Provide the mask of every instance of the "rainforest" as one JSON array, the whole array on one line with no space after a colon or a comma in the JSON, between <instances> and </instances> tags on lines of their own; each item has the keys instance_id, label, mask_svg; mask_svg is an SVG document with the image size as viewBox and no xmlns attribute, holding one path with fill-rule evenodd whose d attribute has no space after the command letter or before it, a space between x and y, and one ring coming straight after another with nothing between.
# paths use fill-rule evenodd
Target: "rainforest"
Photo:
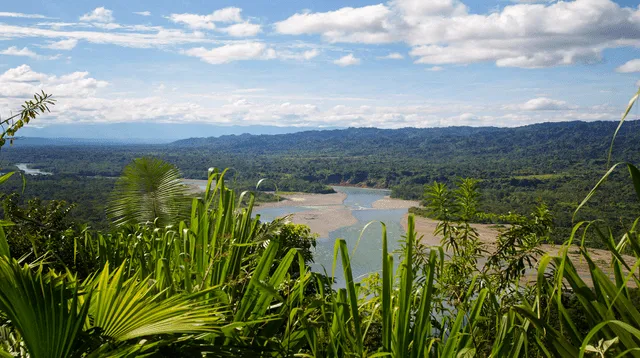
<instances>
[{"instance_id":1,"label":"rainforest","mask_svg":"<svg viewBox=\"0 0 640 358\"><path fill-rule=\"evenodd\" d=\"M624 121L640 95L640 90L632 98L620 122L575 122L542 124L518 128L352 129L265 136L248 135L185 140L165 145L121 146L44 143L16 136L20 129L60 104L44 91L25 103L19 113L3 121L1 186L4 199L0 232L0 353L2 357L263 356L332 357L516 357L639 356L640 291L640 239L637 232L640 180L638 143L640 121ZM365 275L355 273L352 261L361 242L335 238L329 245L330 260L323 270L314 269L319 235L286 215L261 220L260 205L291 199L297 191L330 196L345 185L388 189L392 197L417 200L404 219L405 234L389 231L386 224L372 221L361 230L375 230L379 245L373 252L379 268ZM423 217L433 221L434 244L418 233L416 223ZM498 232L491 244L484 240L478 225L489 225ZM186 184L184 178L199 179L200 191ZM596 258L594 249L606 253L606 259Z\"/></svg>"}]
</instances>

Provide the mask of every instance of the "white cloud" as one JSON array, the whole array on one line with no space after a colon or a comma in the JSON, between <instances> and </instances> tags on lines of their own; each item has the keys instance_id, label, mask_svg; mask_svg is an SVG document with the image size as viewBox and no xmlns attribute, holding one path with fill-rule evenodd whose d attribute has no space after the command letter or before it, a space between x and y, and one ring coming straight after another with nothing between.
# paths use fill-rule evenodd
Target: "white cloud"
<instances>
[{"instance_id":1,"label":"white cloud","mask_svg":"<svg viewBox=\"0 0 640 358\"><path fill-rule=\"evenodd\" d=\"M348 54L348 55L342 57L332 62L335 64L339 66L344 67L354 65L359 65L361 62L361 60L357 58L352 54Z\"/></svg>"},{"instance_id":2,"label":"white cloud","mask_svg":"<svg viewBox=\"0 0 640 358\"><path fill-rule=\"evenodd\" d=\"M213 12L210 16L211 21L218 22L223 22L227 23L234 22L241 22L242 20L241 13L242 9L235 7L225 7L227 8L220 9Z\"/></svg>"},{"instance_id":3,"label":"white cloud","mask_svg":"<svg viewBox=\"0 0 640 358\"><path fill-rule=\"evenodd\" d=\"M83 15L79 19L80 21L87 22L112 23L114 19L112 10L107 9L103 7L98 7L92 11Z\"/></svg>"},{"instance_id":4,"label":"white cloud","mask_svg":"<svg viewBox=\"0 0 640 358\"><path fill-rule=\"evenodd\" d=\"M288 50L279 50L275 52L276 57L285 60L308 61L318 56L321 52L316 49L313 49L301 52L296 52Z\"/></svg>"},{"instance_id":5,"label":"white cloud","mask_svg":"<svg viewBox=\"0 0 640 358\"><path fill-rule=\"evenodd\" d=\"M35 14L30 14L11 12L0 12L0 17L24 18L41 19L49 19L49 17L43 15Z\"/></svg>"},{"instance_id":6,"label":"white cloud","mask_svg":"<svg viewBox=\"0 0 640 358\"><path fill-rule=\"evenodd\" d=\"M243 23L234 24L224 28L220 28L219 30L228 34L235 37L247 37L256 35L262 31L261 25L245 22Z\"/></svg>"},{"instance_id":7,"label":"white cloud","mask_svg":"<svg viewBox=\"0 0 640 358\"><path fill-rule=\"evenodd\" d=\"M139 12L133 12L133 14L136 14L142 16L151 16L151 12L149 11L143 11Z\"/></svg>"},{"instance_id":8,"label":"white cloud","mask_svg":"<svg viewBox=\"0 0 640 358\"><path fill-rule=\"evenodd\" d=\"M516 105L509 105L505 106L505 109L532 111L562 110L575 109L576 107L569 106L565 101L557 100L545 97L538 97L530 100L522 104Z\"/></svg>"},{"instance_id":9,"label":"white cloud","mask_svg":"<svg viewBox=\"0 0 640 358\"><path fill-rule=\"evenodd\" d=\"M519 3L506 6L498 11L485 14L471 14L462 2L457 0L394 0L389 3L355 8L347 7L333 11L316 13L298 13L275 24L276 31L283 34L318 34L330 42L363 43L404 42L412 47L410 54L420 63L435 65L450 64L466 64L478 62L492 62L501 67L535 68L599 62L605 49L623 47L640 47L640 8L623 7L610 0L586 0L564 1L541 4Z\"/></svg>"},{"instance_id":10,"label":"white cloud","mask_svg":"<svg viewBox=\"0 0 640 358\"><path fill-rule=\"evenodd\" d=\"M21 49L15 46L12 46L4 50L0 51L0 55L15 56L29 57L29 58L45 60L54 60L60 58L60 55L46 56L40 55L31 50L29 50L26 46Z\"/></svg>"},{"instance_id":11,"label":"white cloud","mask_svg":"<svg viewBox=\"0 0 640 358\"><path fill-rule=\"evenodd\" d=\"M109 83L91 77L87 72L75 72L58 76L34 71L26 64L0 73L0 115L5 116L21 98L29 98L33 93L42 89L58 98L56 106L52 107L52 113L41 118L43 123L103 122L126 122L145 121L183 123L193 122L219 124L295 126L304 127L348 126L363 127L398 128L410 126L417 127L436 127L458 125L485 126L515 126L540 122L572 120L615 120L619 115L619 109L608 106L591 106L583 108L563 105L568 109L551 111L524 110L522 104L509 108L502 108L486 104L477 105L458 102L428 102L422 101L418 104L386 105L379 98L317 97L301 94L273 95L260 89L244 89L199 93L168 91L162 84L156 83L157 92L145 93L138 96L118 91L126 91L127 86L106 93Z\"/></svg>"},{"instance_id":12,"label":"white cloud","mask_svg":"<svg viewBox=\"0 0 640 358\"><path fill-rule=\"evenodd\" d=\"M444 68L440 66L435 66L428 68L425 70L434 72L443 71L444 69Z\"/></svg>"},{"instance_id":13,"label":"white cloud","mask_svg":"<svg viewBox=\"0 0 640 358\"><path fill-rule=\"evenodd\" d=\"M640 59L633 59L618 67L616 69L617 72L625 73L636 72L640 72Z\"/></svg>"},{"instance_id":14,"label":"white cloud","mask_svg":"<svg viewBox=\"0 0 640 358\"><path fill-rule=\"evenodd\" d=\"M172 14L168 17L170 21L180 24L184 24L193 29L207 29L211 30L216 28L215 23L209 19L209 15L205 15L189 14L185 13L183 14Z\"/></svg>"},{"instance_id":15,"label":"white cloud","mask_svg":"<svg viewBox=\"0 0 640 358\"><path fill-rule=\"evenodd\" d=\"M309 34L320 34L327 40L331 42L347 42L380 43L390 42L394 39L390 31L391 24L390 20L391 10L382 4L355 8L347 7L334 11L319 13L304 12L295 14L283 21L275 23L275 30L282 34L296 35Z\"/></svg>"},{"instance_id":16,"label":"white cloud","mask_svg":"<svg viewBox=\"0 0 640 358\"><path fill-rule=\"evenodd\" d=\"M63 40L55 42L51 42L51 43L43 47L50 49L59 50L69 50L73 49L77 45L78 41L77 39L66 39L68 40Z\"/></svg>"},{"instance_id":17,"label":"white cloud","mask_svg":"<svg viewBox=\"0 0 640 358\"><path fill-rule=\"evenodd\" d=\"M159 27L151 29L144 29L144 32L110 32L75 30L69 31L54 29L46 29L35 27L26 27L0 24L0 34L9 38L37 38L60 39L72 39L81 40L96 44L110 44L127 47L142 48L160 47L170 45L174 45L194 43L212 43L217 41L206 37L203 33L195 31L190 33L175 29L167 29Z\"/></svg>"},{"instance_id":18,"label":"white cloud","mask_svg":"<svg viewBox=\"0 0 640 358\"><path fill-rule=\"evenodd\" d=\"M387 54L389 55L378 57L380 59L390 59L397 60L404 59L404 56L401 54L397 52L395 52L391 53Z\"/></svg>"},{"instance_id":19,"label":"white cloud","mask_svg":"<svg viewBox=\"0 0 640 358\"><path fill-rule=\"evenodd\" d=\"M15 56L22 56L34 58L37 58L38 56L36 53L30 50L26 47L19 49L15 46L12 46L2 51L0 51L0 54L4 55Z\"/></svg>"},{"instance_id":20,"label":"white cloud","mask_svg":"<svg viewBox=\"0 0 640 358\"><path fill-rule=\"evenodd\" d=\"M313 50L308 50L304 52L303 51L302 57L306 60L310 60L314 58L319 55L319 51L315 49L311 49Z\"/></svg>"},{"instance_id":21,"label":"white cloud","mask_svg":"<svg viewBox=\"0 0 640 358\"><path fill-rule=\"evenodd\" d=\"M510 0L511 2L516 3L527 3L531 4L538 3L550 3L555 1L557 0Z\"/></svg>"},{"instance_id":22,"label":"white cloud","mask_svg":"<svg viewBox=\"0 0 640 358\"><path fill-rule=\"evenodd\" d=\"M172 14L167 18L172 22L185 25L193 29L207 29L211 30L216 28L216 22L229 23L238 23L242 22L241 9L236 7L226 7L228 8L219 9L208 15L203 15L187 13L179 14Z\"/></svg>"},{"instance_id":23,"label":"white cloud","mask_svg":"<svg viewBox=\"0 0 640 358\"><path fill-rule=\"evenodd\" d=\"M424 17L439 16L463 16L467 14L468 8L460 0L433 0L429 1L419 0L395 0L390 2L390 7L394 8L404 15L409 22L414 20L420 22L421 22Z\"/></svg>"},{"instance_id":24,"label":"white cloud","mask_svg":"<svg viewBox=\"0 0 640 358\"><path fill-rule=\"evenodd\" d=\"M264 43L258 42L246 42L242 43L230 44L214 48L209 50L203 47L194 48L184 51L184 54L199 58L203 61L212 64L223 64L231 62L244 60L267 59L274 58L276 54L273 49L268 49Z\"/></svg>"},{"instance_id":25,"label":"white cloud","mask_svg":"<svg viewBox=\"0 0 640 358\"><path fill-rule=\"evenodd\" d=\"M66 97L81 98L95 95L97 89L106 87L109 84L105 81L100 81L93 78L89 77L87 72L76 72L65 75L59 77L36 72L31 69L29 65L21 65L21 66L7 70L0 77L0 98L7 97L30 97L36 92L42 90L55 96L61 98Z\"/></svg>"}]
</instances>

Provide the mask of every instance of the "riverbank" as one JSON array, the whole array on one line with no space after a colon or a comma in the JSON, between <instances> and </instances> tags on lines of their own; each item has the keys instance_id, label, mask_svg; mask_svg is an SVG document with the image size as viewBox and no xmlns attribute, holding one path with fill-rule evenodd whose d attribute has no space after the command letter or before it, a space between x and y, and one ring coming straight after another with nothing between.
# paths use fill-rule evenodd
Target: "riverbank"
<instances>
[{"instance_id":1,"label":"riverbank","mask_svg":"<svg viewBox=\"0 0 640 358\"><path fill-rule=\"evenodd\" d=\"M290 217L293 223L306 225L321 238L327 238L330 232L344 227L356 224L357 220L352 214L350 209L346 208L343 204L348 194L338 192L330 194L312 194L300 193L281 195L281 200L277 202L261 203L255 209L258 213L260 209L271 208L298 207L309 209L303 211L292 213Z\"/></svg>"},{"instance_id":2,"label":"riverbank","mask_svg":"<svg viewBox=\"0 0 640 358\"><path fill-rule=\"evenodd\" d=\"M297 207L316 206L321 206L342 205L348 194L337 192L339 193L323 194L297 193L280 195L281 200L276 202L260 203L256 208L282 207L291 206Z\"/></svg>"},{"instance_id":3,"label":"riverbank","mask_svg":"<svg viewBox=\"0 0 640 358\"><path fill-rule=\"evenodd\" d=\"M418 237L422 236L421 242L430 246L440 246L441 237L435 237L434 232L438 222L432 219L415 216L415 227ZM471 224L478 232L481 242L485 244L488 255L496 251L497 246L497 238L501 231L493 225L487 224ZM586 283L591 284L591 279L588 264L581 255L577 245L573 245L568 248L568 256L576 268L577 272ZM611 254L608 250L588 248L588 251L595 264L606 273L613 274L609 264L611 261ZM563 247L559 245L547 244L543 244L540 249L545 253L554 256L559 256L563 255ZM534 279L537 274L537 268L526 275L528 280ZM407 230L407 222L408 214L406 214L402 220L402 224L405 231ZM632 257L622 255L629 262L636 262Z\"/></svg>"},{"instance_id":4,"label":"riverbank","mask_svg":"<svg viewBox=\"0 0 640 358\"><path fill-rule=\"evenodd\" d=\"M327 238L332 231L355 224L359 221L353 214L351 209L344 205L347 194L339 192L331 194L316 194L298 193L281 195L281 200L277 202L263 203L255 208L258 213L261 209L280 208L297 208L302 210L290 214L292 222L309 226L312 232L317 233L320 238ZM415 227L417 234L425 245L432 246L440 246L441 237L433 235L438 222L432 219L415 216ZM473 224L479 235L480 241L485 244L488 256L495 251L500 230L497 226L489 224ZM386 196L373 202L370 209L390 210L399 209L406 209L418 205L418 202L392 198ZM585 282L590 283L590 278L588 265L580 254L578 246L573 245L568 250L568 255L578 272ZM589 253L596 264L607 273L611 272L609 265L611 255L609 251L598 249L589 249ZM555 256L562 255L562 247L558 245L545 244L540 247L545 253ZM402 217L401 224L402 228L406 233L408 212ZM538 272L534 269L527 274L526 280L534 280Z\"/></svg>"},{"instance_id":5,"label":"riverbank","mask_svg":"<svg viewBox=\"0 0 640 358\"><path fill-rule=\"evenodd\" d=\"M392 198L389 196L385 196L384 198L376 201L371 205L375 209L408 209L411 207L418 206L420 202L416 201Z\"/></svg>"}]
</instances>

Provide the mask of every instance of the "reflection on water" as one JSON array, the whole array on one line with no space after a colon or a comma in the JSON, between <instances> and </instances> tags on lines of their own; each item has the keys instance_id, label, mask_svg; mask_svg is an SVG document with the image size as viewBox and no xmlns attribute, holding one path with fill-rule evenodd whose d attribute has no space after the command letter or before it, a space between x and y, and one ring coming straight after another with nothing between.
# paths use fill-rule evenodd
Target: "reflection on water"
<instances>
[{"instance_id":1,"label":"reflection on water","mask_svg":"<svg viewBox=\"0 0 640 358\"><path fill-rule=\"evenodd\" d=\"M356 224L331 231L328 238L320 238L317 242L314 257L316 262L311 266L314 271L331 275L333 260L334 247L336 239L341 238L346 240L348 248L352 251L362 233L356 252L350 258L354 278L357 282L370 273L380 271L382 256L381 245L382 241L381 224L375 223L369 226L363 234L362 229L371 221L385 222L388 240L388 247L390 252L400 247L400 239L405 233L402 227L401 222L407 211L406 209L373 209L372 204L376 201L382 199L389 194L389 190L369 189L346 187L334 187L336 191L348 194L343 205L349 209L357 220ZM288 206L284 207L257 209L256 213L261 215L262 219L266 221L289 214L313 209L310 207L303 207ZM344 287L344 280L339 259L336 268L336 287ZM393 262L400 262L397 257Z\"/></svg>"}]
</instances>

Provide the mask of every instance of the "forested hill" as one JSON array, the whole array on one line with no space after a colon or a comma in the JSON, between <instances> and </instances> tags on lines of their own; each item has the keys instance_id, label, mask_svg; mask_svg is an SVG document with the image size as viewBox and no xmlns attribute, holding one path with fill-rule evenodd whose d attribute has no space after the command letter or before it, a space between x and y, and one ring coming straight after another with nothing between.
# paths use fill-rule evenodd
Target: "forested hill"
<instances>
[{"instance_id":1,"label":"forested hill","mask_svg":"<svg viewBox=\"0 0 640 358\"><path fill-rule=\"evenodd\" d=\"M313 131L276 135L235 135L205 138L192 138L173 142L170 146L184 148L205 148L224 152L231 151L235 153L304 155L312 153L319 156L349 156L390 155L417 156L424 159L444 160L460 156L483 157L528 157L541 155L548 159L566 161L590 159L601 160L605 158L611 138L618 124L612 121L584 122L572 122L545 123L513 128L480 127L414 128L390 129L362 128L352 128L341 130ZM616 157L632 160L640 154L638 146L640 138L640 121L626 121L618 135L615 150Z\"/></svg>"}]
</instances>

